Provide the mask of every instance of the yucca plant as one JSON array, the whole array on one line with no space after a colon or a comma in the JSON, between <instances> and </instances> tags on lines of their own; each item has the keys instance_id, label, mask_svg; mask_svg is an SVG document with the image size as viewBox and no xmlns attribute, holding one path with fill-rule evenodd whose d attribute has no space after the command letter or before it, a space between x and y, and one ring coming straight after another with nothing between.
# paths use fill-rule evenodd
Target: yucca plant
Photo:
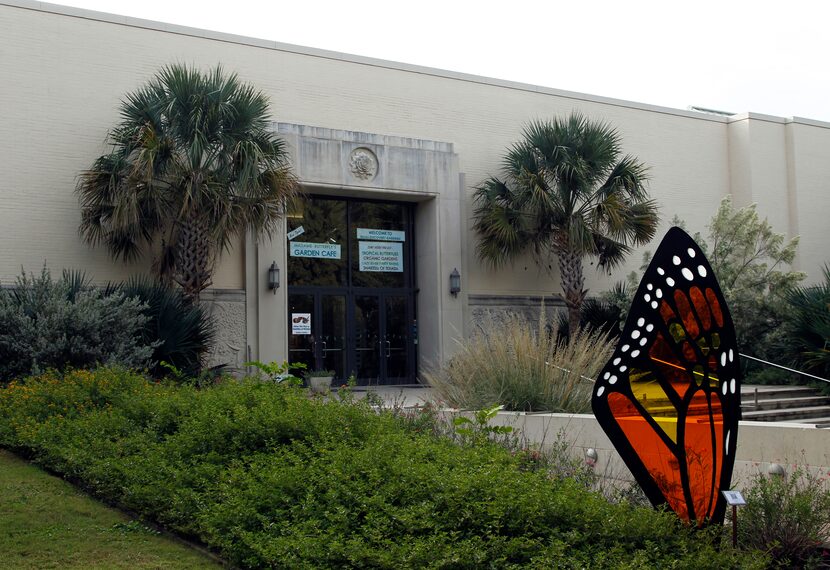
<instances>
[{"instance_id":1,"label":"yucca plant","mask_svg":"<svg viewBox=\"0 0 830 570\"><path fill-rule=\"evenodd\" d=\"M817 374L830 375L830 266L825 265L823 269L824 282L814 286L796 288L788 294L787 301L791 310L789 314L789 327L791 331L791 335L798 347L800 361L811 371Z\"/></svg>"},{"instance_id":2,"label":"yucca plant","mask_svg":"<svg viewBox=\"0 0 830 570\"><path fill-rule=\"evenodd\" d=\"M568 340L563 338L549 326L543 310L535 326L520 316L512 314L500 319L490 316L479 325L478 330L471 338L460 341L457 352L440 368L426 375L427 379L442 399L457 408L478 409L502 404L507 410L582 413L590 411L590 399L593 381L610 355L611 347L605 334L578 329Z\"/></svg>"},{"instance_id":3,"label":"yucca plant","mask_svg":"<svg viewBox=\"0 0 830 570\"><path fill-rule=\"evenodd\" d=\"M201 359L211 347L215 334L215 326L205 308L190 301L180 289L170 287L153 281L145 277L135 277L122 284L108 285L106 294L117 292L128 298L137 298L147 306L144 312L149 319L143 328L142 335L147 342L156 343L152 358L154 364L150 371L153 376L159 378L168 375L170 365L188 376L196 375L201 371Z\"/></svg>"},{"instance_id":4,"label":"yucca plant","mask_svg":"<svg viewBox=\"0 0 830 570\"><path fill-rule=\"evenodd\" d=\"M621 325L623 318L621 309L616 305L601 299L589 298L583 303L579 325L581 329L592 332L597 331L608 335L609 339L618 338L621 332ZM558 316L558 332L561 338L569 339L569 324L567 314L560 312Z\"/></svg>"}]
</instances>

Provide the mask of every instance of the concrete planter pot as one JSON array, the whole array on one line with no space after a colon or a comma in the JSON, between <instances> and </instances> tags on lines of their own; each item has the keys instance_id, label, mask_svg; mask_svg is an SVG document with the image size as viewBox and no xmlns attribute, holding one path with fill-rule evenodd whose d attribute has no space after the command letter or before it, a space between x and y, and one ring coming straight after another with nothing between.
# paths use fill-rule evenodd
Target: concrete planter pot
<instances>
[{"instance_id":1,"label":"concrete planter pot","mask_svg":"<svg viewBox=\"0 0 830 570\"><path fill-rule=\"evenodd\" d=\"M310 388L312 392L317 393L325 393L330 391L331 386L333 378L333 374L328 376L313 376L308 378L308 383Z\"/></svg>"}]
</instances>

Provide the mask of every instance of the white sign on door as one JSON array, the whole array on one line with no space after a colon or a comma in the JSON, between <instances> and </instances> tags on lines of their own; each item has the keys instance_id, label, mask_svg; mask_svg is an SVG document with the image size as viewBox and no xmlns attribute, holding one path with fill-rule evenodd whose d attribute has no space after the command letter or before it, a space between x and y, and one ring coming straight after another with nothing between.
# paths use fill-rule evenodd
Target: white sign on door
<instances>
[{"instance_id":1,"label":"white sign on door","mask_svg":"<svg viewBox=\"0 0 830 570\"><path fill-rule=\"evenodd\" d=\"M291 313L292 335L311 335L311 313Z\"/></svg>"},{"instance_id":2,"label":"white sign on door","mask_svg":"<svg viewBox=\"0 0 830 570\"><path fill-rule=\"evenodd\" d=\"M305 231L303 226L300 226L292 230L287 233L287 237L289 241L292 240L300 235L304 233L304 231Z\"/></svg>"},{"instance_id":3,"label":"white sign on door","mask_svg":"<svg viewBox=\"0 0 830 570\"><path fill-rule=\"evenodd\" d=\"M341 255L341 246L337 244L321 243L303 242L291 242L289 252L291 257L321 258L326 259L340 259Z\"/></svg>"},{"instance_id":4,"label":"white sign on door","mask_svg":"<svg viewBox=\"0 0 830 570\"><path fill-rule=\"evenodd\" d=\"M402 243L398 242L385 242L359 241L359 270L363 272L403 272L404 268L403 258Z\"/></svg>"},{"instance_id":5,"label":"white sign on door","mask_svg":"<svg viewBox=\"0 0 830 570\"><path fill-rule=\"evenodd\" d=\"M361 240L365 239L370 240L392 241L405 242L405 232L396 230L369 229L365 228L357 228L357 238Z\"/></svg>"}]
</instances>

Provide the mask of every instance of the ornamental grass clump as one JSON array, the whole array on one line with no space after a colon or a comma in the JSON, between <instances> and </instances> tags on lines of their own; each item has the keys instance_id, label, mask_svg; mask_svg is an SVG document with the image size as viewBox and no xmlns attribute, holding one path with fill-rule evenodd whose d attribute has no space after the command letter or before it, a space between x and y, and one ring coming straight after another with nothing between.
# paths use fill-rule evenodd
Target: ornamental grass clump
<instances>
[{"instance_id":1,"label":"ornamental grass clump","mask_svg":"<svg viewBox=\"0 0 830 570\"><path fill-rule=\"evenodd\" d=\"M500 319L490 315L479 326L477 332L468 339L460 341L456 354L442 367L427 375L429 382L446 402L458 408L475 409L499 404L512 411L544 411L574 413L587 413L590 409L590 399L593 381L610 355L611 348L606 335L580 330L569 339L560 337L555 328L549 326L543 309L535 326L519 315L509 315Z\"/></svg>"}]
</instances>

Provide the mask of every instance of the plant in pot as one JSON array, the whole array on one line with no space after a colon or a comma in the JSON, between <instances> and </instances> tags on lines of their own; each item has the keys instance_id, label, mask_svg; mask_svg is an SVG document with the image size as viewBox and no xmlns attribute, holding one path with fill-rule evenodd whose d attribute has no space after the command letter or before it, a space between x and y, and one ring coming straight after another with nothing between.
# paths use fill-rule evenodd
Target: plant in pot
<instances>
[{"instance_id":1,"label":"plant in pot","mask_svg":"<svg viewBox=\"0 0 830 570\"><path fill-rule=\"evenodd\" d=\"M314 393L324 393L330 390L332 381L334 377L335 373L333 370L313 370L307 373L307 379L309 386Z\"/></svg>"}]
</instances>

